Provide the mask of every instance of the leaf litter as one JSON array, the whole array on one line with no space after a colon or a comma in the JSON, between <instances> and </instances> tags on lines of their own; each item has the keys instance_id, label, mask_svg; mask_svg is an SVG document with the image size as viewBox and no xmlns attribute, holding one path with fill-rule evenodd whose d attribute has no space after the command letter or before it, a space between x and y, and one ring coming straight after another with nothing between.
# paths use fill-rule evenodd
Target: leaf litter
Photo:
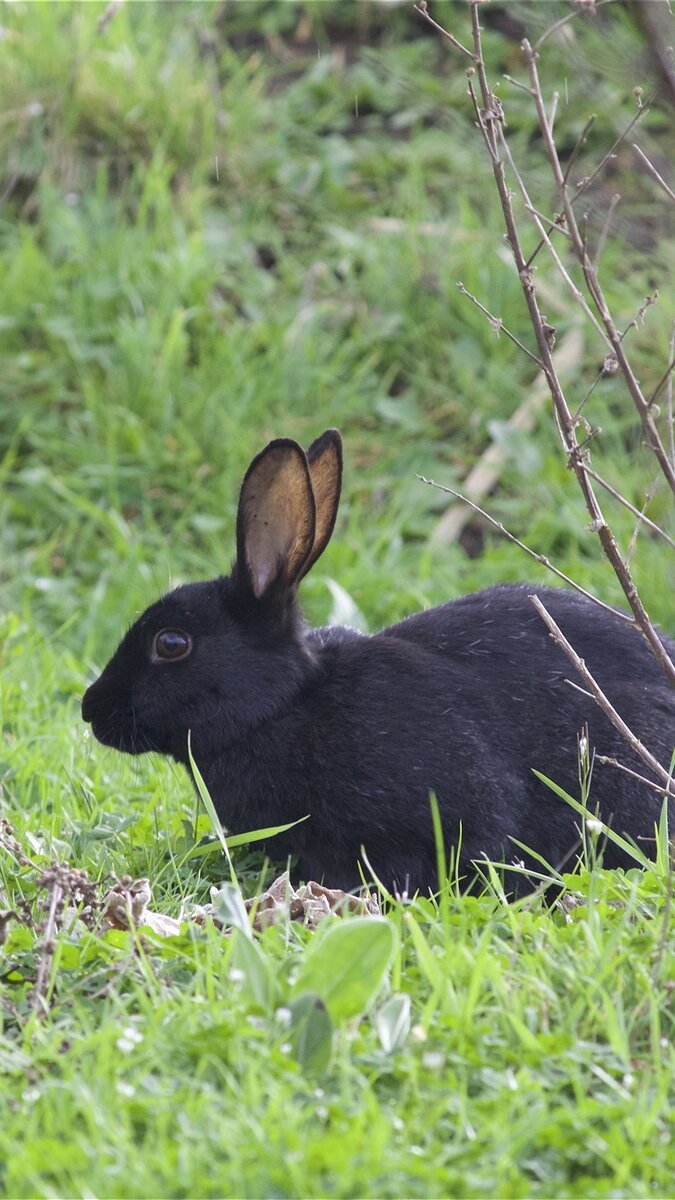
<instances>
[{"instance_id":1,"label":"leaf litter","mask_svg":"<svg viewBox=\"0 0 675 1200\"><path fill-rule=\"evenodd\" d=\"M152 909L152 886L149 878L124 875L112 883L92 880L86 871L55 860L45 864L38 863L28 855L6 819L0 817L0 850L8 854L20 870L27 893L15 909L0 911L0 946L6 942L12 921L27 927L39 938L32 1006L38 1011L46 1011L49 980L57 931L64 929L75 931L79 925L101 937L110 931L149 931L162 938L178 937L186 924L204 925L209 921L229 936L235 923L223 915L227 910L219 900L221 888L211 887L211 903L190 905L176 918ZM259 932L276 923L297 922L312 930L327 919L349 914L370 918L381 918L379 899L365 887L356 894L326 887L313 879L297 888L291 883L289 872L285 870L263 891L252 898L239 900L252 930ZM32 891L33 903L27 898Z\"/></svg>"}]
</instances>

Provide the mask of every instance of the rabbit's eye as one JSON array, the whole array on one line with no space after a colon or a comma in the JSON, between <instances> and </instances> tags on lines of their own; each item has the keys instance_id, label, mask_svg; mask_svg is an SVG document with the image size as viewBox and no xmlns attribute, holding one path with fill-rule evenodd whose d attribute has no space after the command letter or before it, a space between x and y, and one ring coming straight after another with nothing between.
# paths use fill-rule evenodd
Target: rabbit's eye
<instances>
[{"instance_id":1,"label":"rabbit's eye","mask_svg":"<svg viewBox=\"0 0 675 1200\"><path fill-rule=\"evenodd\" d=\"M173 661L184 658L192 651L192 639L188 634L178 630L167 629L159 632L155 637L153 643L153 657L158 660Z\"/></svg>"}]
</instances>

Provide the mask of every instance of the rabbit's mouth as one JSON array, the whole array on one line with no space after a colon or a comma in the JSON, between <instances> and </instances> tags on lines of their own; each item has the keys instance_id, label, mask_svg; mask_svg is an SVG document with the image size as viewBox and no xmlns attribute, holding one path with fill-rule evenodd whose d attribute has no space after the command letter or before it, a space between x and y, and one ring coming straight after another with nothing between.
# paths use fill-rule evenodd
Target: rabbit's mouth
<instances>
[{"instance_id":1,"label":"rabbit's mouth","mask_svg":"<svg viewBox=\"0 0 675 1200\"><path fill-rule=\"evenodd\" d=\"M139 754L158 749L146 732L139 724L136 712L132 707L121 712L119 706L110 709L94 684L86 692L82 702L82 714L84 721L90 724L93 733L98 741L117 750L132 754Z\"/></svg>"},{"instance_id":2,"label":"rabbit's mouth","mask_svg":"<svg viewBox=\"0 0 675 1200\"><path fill-rule=\"evenodd\" d=\"M91 723L91 728L94 735L99 742L119 751L137 755L158 749L143 731L138 728L135 722L127 726L123 726L116 722L94 719Z\"/></svg>"}]
</instances>

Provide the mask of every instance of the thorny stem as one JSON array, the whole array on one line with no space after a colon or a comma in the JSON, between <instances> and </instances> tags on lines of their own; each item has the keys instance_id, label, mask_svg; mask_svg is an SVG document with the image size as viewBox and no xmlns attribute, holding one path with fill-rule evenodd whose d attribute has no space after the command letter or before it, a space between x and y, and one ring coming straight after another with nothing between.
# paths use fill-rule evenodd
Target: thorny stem
<instances>
[{"instance_id":1,"label":"thorny stem","mask_svg":"<svg viewBox=\"0 0 675 1200\"><path fill-rule=\"evenodd\" d=\"M675 685L675 668L653 627L627 567L622 558L612 532L605 519L585 468L586 454L579 445L573 419L557 375L551 351L550 336L539 308L532 275L523 254L504 168L504 163L498 152L498 135L503 123L501 104L490 89L482 56L481 30L478 13L478 0L470 0L474 53L474 67L478 78L483 108L478 105L470 73L469 90L477 120L492 166L510 244L537 343L539 354L562 432L569 464L575 473L592 521L592 528L596 533L621 585L637 624L670 681ZM610 317L606 327L618 362L626 362L620 338ZM535 98L539 111L542 104L538 78L535 71L531 84L538 94ZM567 223L578 232L568 200L566 207ZM556 181L560 187L560 165L554 150ZM606 307L602 296L603 310L601 316L605 315ZM566 196L566 188L563 182L563 200ZM545 128L551 141L547 123Z\"/></svg>"}]
</instances>

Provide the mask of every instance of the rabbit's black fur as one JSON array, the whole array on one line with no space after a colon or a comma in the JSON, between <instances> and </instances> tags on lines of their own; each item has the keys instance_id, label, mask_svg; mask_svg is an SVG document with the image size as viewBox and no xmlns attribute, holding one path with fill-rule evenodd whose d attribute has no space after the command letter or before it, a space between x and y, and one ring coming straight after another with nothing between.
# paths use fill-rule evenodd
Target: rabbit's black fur
<instances>
[{"instance_id":1,"label":"rabbit's black fur","mask_svg":"<svg viewBox=\"0 0 675 1200\"><path fill-rule=\"evenodd\" d=\"M530 860L510 839L519 839L554 867L572 863L579 844L577 815L533 774L535 768L578 797L578 734L588 724L590 745L643 774L643 766L593 701L564 681L574 672L527 598L535 590L630 727L668 767L675 740L675 693L637 631L573 591L508 585L495 587L418 614L369 638L345 628L307 629L296 602L297 584L325 547L332 531L339 496L341 459L339 435L329 430L306 453L289 440L274 441L253 461L244 481L239 505L237 560L230 576L178 588L150 607L129 631L103 673L84 695L83 714L99 740L126 752L159 751L188 766L187 740L225 827L235 833L309 818L267 846L272 856L298 855L298 875L348 889L358 884L362 846L377 877L391 888L434 889L438 882L429 794L437 795L447 846L461 844L460 861L467 874L475 860ZM615 767L595 764L589 807L651 854L661 801L659 794ZM603 853L606 866L628 866L632 862L609 841ZM665 648L675 658L675 643L664 637Z\"/></svg>"}]
</instances>

